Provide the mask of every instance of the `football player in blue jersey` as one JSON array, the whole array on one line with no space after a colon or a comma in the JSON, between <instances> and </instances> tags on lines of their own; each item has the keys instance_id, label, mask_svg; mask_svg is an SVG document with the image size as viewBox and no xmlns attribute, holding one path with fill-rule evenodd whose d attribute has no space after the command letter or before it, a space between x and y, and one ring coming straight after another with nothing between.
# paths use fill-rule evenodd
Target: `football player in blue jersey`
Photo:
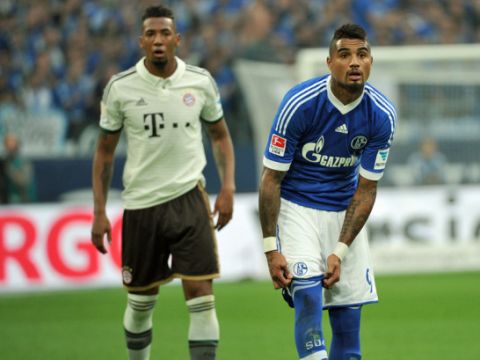
<instances>
[{"instance_id":1,"label":"football player in blue jersey","mask_svg":"<svg viewBox=\"0 0 480 360\"><path fill-rule=\"evenodd\" d=\"M360 342L360 318L362 305L378 301L364 226L374 205L378 182L383 174L394 134L396 117L395 108L387 98L367 82L373 61L365 30L356 24L345 24L336 30L331 40L327 64L331 74L301 82L288 91L281 103L273 123L264 154L264 165L259 194L260 219L264 238L264 248L274 288L282 288L284 297L295 310L295 339L299 359L327 359L334 360L361 359ZM328 356L322 328L322 309L328 309L333 334Z\"/></svg>"}]
</instances>

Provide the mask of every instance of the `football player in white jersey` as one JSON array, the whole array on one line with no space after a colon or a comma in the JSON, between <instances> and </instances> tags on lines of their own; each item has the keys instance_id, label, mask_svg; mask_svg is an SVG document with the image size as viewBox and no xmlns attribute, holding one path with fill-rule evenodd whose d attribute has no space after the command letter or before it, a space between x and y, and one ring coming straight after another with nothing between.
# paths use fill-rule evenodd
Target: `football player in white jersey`
<instances>
[{"instance_id":1,"label":"football player in white jersey","mask_svg":"<svg viewBox=\"0 0 480 360\"><path fill-rule=\"evenodd\" d=\"M264 154L264 164L259 193L259 208L266 256L274 288L281 288L285 299L295 310L295 339L299 359L328 359L333 360L360 359L360 314L362 305L378 301L364 226L374 205L378 182L384 171L395 128L396 113L394 107L387 98L367 82L373 60L365 31L359 25L347 24L336 30L332 38L327 62L330 74L305 81L293 87L284 97L274 120ZM322 328L322 309L328 309L333 336L328 356Z\"/></svg>"},{"instance_id":2,"label":"football player in white jersey","mask_svg":"<svg viewBox=\"0 0 480 360\"><path fill-rule=\"evenodd\" d=\"M134 67L112 77L105 89L101 104L100 132L93 165L94 219L92 227L92 242L101 253L106 253L105 238L111 241L111 226L106 214L106 206L115 150L122 130L127 138L127 157L123 173L124 188L122 195L124 210L122 228L122 269L123 283L128 292L128 299L123 321L128 351L130 359L149 359L152 338L152 316L160 286L176 278L181 278L190 318L188 340L191 359L215 359L219 332L211 280L219 276L215 228L221 230L232 218L234 190L234 156L232 143L224 117L217 85L207 70L186 64L174 54L180 41L172 11L164 6L152 6L146 9L142 17L142 33L138 41L145 55ZM212 211L204 187L203 171L206 161L202 139L202 123L209 134L222 185Z\"/></svg>"}]
</instances>

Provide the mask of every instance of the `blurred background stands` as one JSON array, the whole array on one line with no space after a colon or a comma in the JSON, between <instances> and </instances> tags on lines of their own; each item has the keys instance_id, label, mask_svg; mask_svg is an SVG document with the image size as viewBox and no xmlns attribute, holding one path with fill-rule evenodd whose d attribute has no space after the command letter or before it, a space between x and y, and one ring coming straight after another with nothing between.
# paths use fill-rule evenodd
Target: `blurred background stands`
<instances>
[{"instance_id":1,"label":"blurred background stands","mask_svg":"<svg viewBox=\"0 0 480 360\"><path fill-rule=\"evenodd\" d=\"M23 153L32 159L36 169L39 201L57 201L60 192L89 186L91 156L98 129L99 104L105 84L113 74L134 65L141 55L138 46L138 37L141 29L139 9L157 2L142 0L134 3L126 0L39 0L34 2L23 0L3 0L0 5L0 136L13 131L21 140ZM207 68L217 80L222 96L225 113L235 145L240 169L238 187L240 191L256 191L256 173L252 173L251 162L256 160L251 119L234 67L238 58L283 64L294 64L298 50L307 48L326 47L334 29L345 22L357 22L366 28L373 46L388 46L434 44L480 43L480 1L476 0L244 0L185 0L163 2L172 7L177 17L178 30L183 37L178 55L190 63ZM403 106L398 107L400 120L411 109L425 107L425 85L418 84L404 92ZM401 166L414 150L413 142L400 147L393 159ZM439 138L438 145L450 159L451 144ZM459 182L479 181L475 175L468 175L455 180ZM475 120L480 121L478 101L474 103ZM479 86L475 85L466 90L480 96ZM450 110L435 106L427 110L446 113ZM113 186L120 188L120 174L116 173ZM435 94L437 98L450 95L446 92ZM419 122L435 119L434 113ZM386 185L402 184L387 180ZM62 186L55 185L60 177ZM118 152L125 151L121 144Z\"/></svg>"}]
</instances>

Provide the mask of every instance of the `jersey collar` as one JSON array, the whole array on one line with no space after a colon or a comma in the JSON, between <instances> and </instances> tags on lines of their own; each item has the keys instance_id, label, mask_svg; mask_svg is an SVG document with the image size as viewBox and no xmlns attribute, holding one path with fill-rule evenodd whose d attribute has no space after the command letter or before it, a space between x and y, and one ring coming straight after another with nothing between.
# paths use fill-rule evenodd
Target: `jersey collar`
<instances>
[{"instance_id":1,"label":"jersey collar","mask_svg":"<svg viewBox=\"0 0 480 360\"><path fill-rule=\"evenodd\" d=\"M345 105L338 99L335 96L331 90L331 76L332 75L328 76L327 85L327 92L328 98L335 108L337 108L342 115L344 115L349 112L351 111L359 105L363 98L364 92L362 92L361 96L353 102Z\"/></svg>"},{"instance_id":2,"label":"jersey collar","mask_svg":"<svg viewBox=\"0 0 480 360\"><path fill-rule=\"evenodd\" d=\"M184 73L186 68L186 65L184 61L177 57L175 57L177 63L177 67L174 73L169 77L165 79L154 75L149 72L144 63L145 57L144 57L138 61L136 65L136 69L139 75L148 82L154 86L161 86L170 85L180 79Z\"/></svg>"}]
</instances>

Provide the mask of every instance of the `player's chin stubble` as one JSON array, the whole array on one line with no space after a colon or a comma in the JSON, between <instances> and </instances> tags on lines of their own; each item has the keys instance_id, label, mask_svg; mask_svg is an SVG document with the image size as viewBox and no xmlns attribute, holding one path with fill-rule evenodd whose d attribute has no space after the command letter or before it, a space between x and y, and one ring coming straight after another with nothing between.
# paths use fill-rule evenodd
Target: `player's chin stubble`
<instances>
[{"instance_id":1,"label":"player's chin stubble","mask_svg":"<svg viewBox=\"0 0 480 360\"><path fill-rule=\"evenodd\" d=\"M168 59L158 59L152 58L154 59L150 59L150 63L156 68L160 70L163 70L168 63Z\"/></svg>"},{"instance_id":2,"label":"player's chin stubble","mask_svg":"<svg viewBox=\"0 0 480 360\"><path fill-rule=\"evenodd\" d=\"M339 83L339 86L345 90L350 93L355 93L359 91L363 90L364 85L364 81L362 80L361 82L355 83Z\"/></svg>"}]
</instances>

